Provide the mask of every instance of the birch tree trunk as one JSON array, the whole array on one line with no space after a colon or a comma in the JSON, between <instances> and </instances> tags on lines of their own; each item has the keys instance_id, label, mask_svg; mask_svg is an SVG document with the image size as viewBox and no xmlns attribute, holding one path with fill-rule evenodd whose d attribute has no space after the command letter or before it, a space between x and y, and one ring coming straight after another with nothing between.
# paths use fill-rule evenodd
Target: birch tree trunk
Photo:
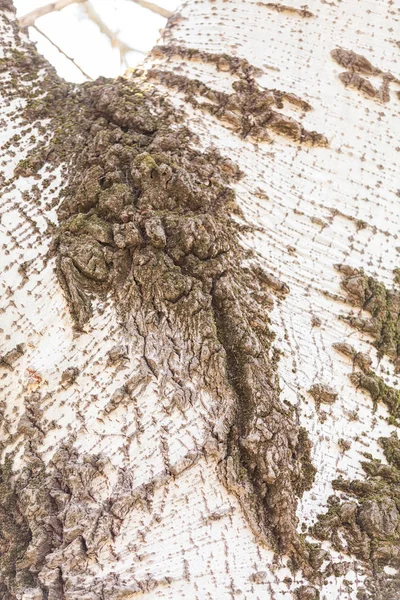
<instances>
[{"instance_id":1,"label":"birch tree trunk","mask_svg":"<svg viewBox=\"0 0 400 600\"><path fill-rule=\"evenodd\" d=\"M1 290L1 376L0 595L4 600L82 600L135 598L244 599L399 599L400 533L399 355L400 351L399 206L399 143L397 134L400 94L398 7L390 0L310 0L306 8L297 0L285 4L229 0L189 0L169 21L161 42L129 79L103 80L78 86L61 81L17 26L10 0L1 0Z\"/></svg>"}]
</instances>

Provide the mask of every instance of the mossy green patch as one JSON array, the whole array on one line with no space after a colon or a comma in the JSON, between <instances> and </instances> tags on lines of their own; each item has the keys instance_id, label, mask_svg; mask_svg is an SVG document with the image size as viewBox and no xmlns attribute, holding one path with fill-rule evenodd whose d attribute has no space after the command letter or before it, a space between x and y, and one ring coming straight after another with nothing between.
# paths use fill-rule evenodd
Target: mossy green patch
<instances>
[{"instance_id":1,"label":"mossy green patch","mask_svg":"<svg viewBox=\"0 0 400 600\"><path fill-rule=\"evenodd\" d=\"M356 556L363 564L367 575L364 592L366 599L384 598L396 600L400 582L398 571L400 564L400 441L395 433L389 437L379 439L388 465L372 457L361 463L366 475L366 479L349 481L342 477L333 482L333 486L341 495L331 497L328 511L320 516L311 533L321 540L330 540L337 551ZM393 567L393 575L386 573L384 567Z\"/></svg>"},{"instance_id":2,"label":"mossy green patch","mask_svg":"<svg viewBox=\"0 0 400 600\"><path fill-rule=\"evenodd\" d=\"M386 384L382 378L376 375L374 371L369 370L365 373L359 372L355 372L350 375L350 379L355 386L369 393L373 401L375 409L379 402L385 403L391 415L396 419L400 417L400 391Z\"/></svg>"},{"instance_id":3,"label":"mossy green patch","mask_svg":"<svg viewBox=\"0 0 400 600\"><path fill-rule=\"evenodd\" d=\"M351 303L370 314L370 318L365 318L361 314L344 317L352 326L373 336L375 345L380 356L386 355L394 361L396 369L400 369L400 291L387 289L383 284L374 278L365 274L362 269L356 269L343 265L337 265L338 270L343 274L341 285L346 292Z\"/></svg>"}]
</instances>

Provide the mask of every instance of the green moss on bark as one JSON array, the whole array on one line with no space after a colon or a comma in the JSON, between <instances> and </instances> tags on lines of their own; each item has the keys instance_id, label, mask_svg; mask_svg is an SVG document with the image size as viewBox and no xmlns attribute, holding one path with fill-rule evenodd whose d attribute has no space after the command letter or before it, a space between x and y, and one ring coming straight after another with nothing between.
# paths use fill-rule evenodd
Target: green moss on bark
<instances>
[{"instance_id":1,"label":"green moss on bark","mask_svg":"<svg viewBox=\"0 0 400 600\"><path fill-rule=\"evenodd\" d=\"M376 347L380 356L386 355L392 359L397 370L400 368L400 293L396 290L387 289L383 284L374 278L365 274L362 269L356 269L343 265L337 265L337 269L343 274L341 285L346 292L350 303L369 313L370 317L366 318L360 314L346 317L347 321L354 327L372 336Z\"/></svg>"},{"instance_id":2,"label":"green moss on bark","mask_svg":"<svg viewBox=\"0 0 400 600\"><path fill-rule=\"evenodd\" d=\"M365 588L361 589L365 599L385 598L389 600L396 600L400 582L398 571L400 564L400 442L395 433L391 437L379 439L388 465L372 458L361 463L366 475L366 480L355 480L349 481L343 478L333 481L333 488L341 494L330 498L328 511L320 516L317 523L311 531L312 535L322 540L329 540L336 551L355 556L364 567L366 573ZM385 567L393 567L393 575L386 572ZM328 571L324 574L328 576L332 567L328 566Z\"/></svg>"}]
</instances>

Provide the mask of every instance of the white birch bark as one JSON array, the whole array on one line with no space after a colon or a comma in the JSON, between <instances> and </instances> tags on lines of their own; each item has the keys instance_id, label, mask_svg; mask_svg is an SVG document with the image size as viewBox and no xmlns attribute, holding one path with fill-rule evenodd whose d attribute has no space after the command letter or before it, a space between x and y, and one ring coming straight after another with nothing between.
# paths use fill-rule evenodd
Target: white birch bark
<instances>
[{"instance_id":1,"label":"white birch bark","mask_svg":"<svg viewBox=\"0 0 400 600\"><path fill-rule=\"evenodd\" d=\"M3 597L21 600L122 598L255 599L291 599L301 585L313 587L300 571L290 572L286 556L277 556L255 535L236 496L227 490L219 476L209 431L218 399L205 390L181 408L170 401L168 383L163 388L143 362L143 340L121 327L112 300L97 300L87 330L77 335L55 271L54 258L45 259L51 243L48 225L57 221L52 202L65 184L61 167L50 173L55 179L46 189L41 179L20 176L1 196L1 335L2 429L3 459L12 452L14 473L19 477L33 477L38 456L50 472L54 456L64 447L63 474L71 492L52 499L65 512L61 546L48 552L37 584L15 581ZM390 288L394 287L393 270L399 266L399 155L398 126L400 82L398 30L400 9L387 0L335 1L309 0L306 12L298 0L285 0L293 12L259 2L190 0L171 18L163 43L242 58L261 71L256 79L260 87L294 94L312 106L310 112L286 101L280 112L299 121L305 129L326 135L328 147L306 145L270 130L270 142L241 137L223 121L186 101L181 93L154 79L156 85L187 111L189 128L199 135L203 147L213 146L239 166L245 177L236 185L237 201L256 232L244 236L243 243L254 251L264 268L289 286L290 292L272 310L275 345L282 353L278 366L282 400L295 406L312 442L312 460L317 471L312 489L305 493L298 506L299 528L312 525L320 513L326 512L334 478L366 479L361 463L365 451L386 462L378 440L397 429L387 423L388 410L381 402L374 413L371 398L351 384L352 361L332 349L332 343L345 342L371 355L375 372L394 388L399 383L393 364L387 357L379 358L368 336L357 331L338 316L349 312L336 263L361 268ZM145 69L158 68L200 81L215 90L231 94L236 75L196 55L194 60L157 51L146 59ZM8 179L33 145L29 136L42 136L36 127L24 135L27 125L8 116L23 109L25 99L13 100L10 107L6 97L2 102L2 133L1 178ZM345 575L326 577L317 587L323 599L356 599L366 577L355 556L337 552L324 542L334 560L351 562ZM374 73L357 72L379 91L375 94L367 84L339 77L346 69L330 56L336 47L355 52L367 58L375 68ZM330 385L338 395L335 403L318 407L308 391L315 384ZM14 18L4 4L0 43L19 47L7 18ZM127 345L127 357L117 366L108 363L109 350ZM64 371L71 368L80 370L75 382L67 388L60 383ZM123 397L114 407L111 398L131 379L130 402ZM16 134L23 135L23 147L13 155L5 143ZM39 551L45 535L35 531L26 558ZM40 496L24 498L26 513L40 510ZM8 366L7 355L23 343L24 351Z\"/></svg>"}]
</instances>

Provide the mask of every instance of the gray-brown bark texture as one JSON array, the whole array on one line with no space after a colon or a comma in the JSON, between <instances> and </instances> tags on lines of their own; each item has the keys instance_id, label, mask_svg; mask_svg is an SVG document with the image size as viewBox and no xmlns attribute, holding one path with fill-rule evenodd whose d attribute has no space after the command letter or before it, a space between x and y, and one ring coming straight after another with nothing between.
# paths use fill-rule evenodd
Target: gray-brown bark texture
<instances>
[{"instance_id":1,"label":"gray-brown bark texture","mask_svg":"<svg viewBox=\"0 0 400 600\"><path fill-rule=\"evenodd\" d=\"M236 192L246 175L242 165L196 134L195 119L204 113L240 144L269 144L276 140L321 153L330 145L326 134L303 123L312 105L296 93L259 85L261 69L231 54L189 49L172 38L179 16L170 20L163 45L154 49L149 66L122 79L100 80L79 86L63 82L18 29L11 4L2 0L3 57L0 62L5 138L1 184L4 218L10 239L3 245L11 284L5 286L4 350L0 364L6 394L18 394L14 408L6 396L2 405L2 464L0 490L0 596L6 600L110 599L138 597L171 598L179 592L191 598L210 598L210 583L191 583L190 545L181 551L183 570L172 568L162 575L161 540L150 573L144 548L151 536L168 528L168 505L179 504L189 471L202 481L198 493L207 498L207 485L232 499L230 507L209 512L203 534L207 540L208 524L230 517L237 503L251 533L251 545L272 551L284 564L277 590L304 600L318 598L332 578L343 582L350 567L339 553L351 555L360 572L359 580L347 585L348 598L398 598L400 445L395 430L380 439L386 465L369 455L361 465L369 481L359 481L341 474L331 485L336 492L313 524L299 523L298 502L314 485L317 470L311 459L312 445L298 408L284 399L278 374L279 348L275 343L271 315L274 305L285 302L290 289L246 243L261 227L243 211ZM337 266L348 301L371 314L368 319L349 315L342 322L373 335L378 353L397 362L398 294L356 268ZM375 405L386 404L396 428L398 392L374 372L370 357L347 343L336 343L334 352L354 361L349 383L369 393ZM397 80L354 52L335 49L331 57L350 74L340 81L381 102L388 102L388 84ZM169 67L174 60L232 76L231 91L214 89L207 77L190 77ZM315 401L315 414L339 401L335 387L316 381L308 390ZM315 19L314 13L303 7L257 3L281 18ZM262 568L253 569L245 597L258 598L255 588L269 578ZM233 579L230 591L220 583L212 598L235 597ZM382 91L367 85L361 75L383 77ZM47 370L44 354L51 345L57 358ZM33 327L49 346L26 333ZM350 448L348 440L338 440L342 454ZM258 186L253 194L264 201L267 197ZM23 223L29 233L18 232Z\"/></svg>"}]
</instances>

